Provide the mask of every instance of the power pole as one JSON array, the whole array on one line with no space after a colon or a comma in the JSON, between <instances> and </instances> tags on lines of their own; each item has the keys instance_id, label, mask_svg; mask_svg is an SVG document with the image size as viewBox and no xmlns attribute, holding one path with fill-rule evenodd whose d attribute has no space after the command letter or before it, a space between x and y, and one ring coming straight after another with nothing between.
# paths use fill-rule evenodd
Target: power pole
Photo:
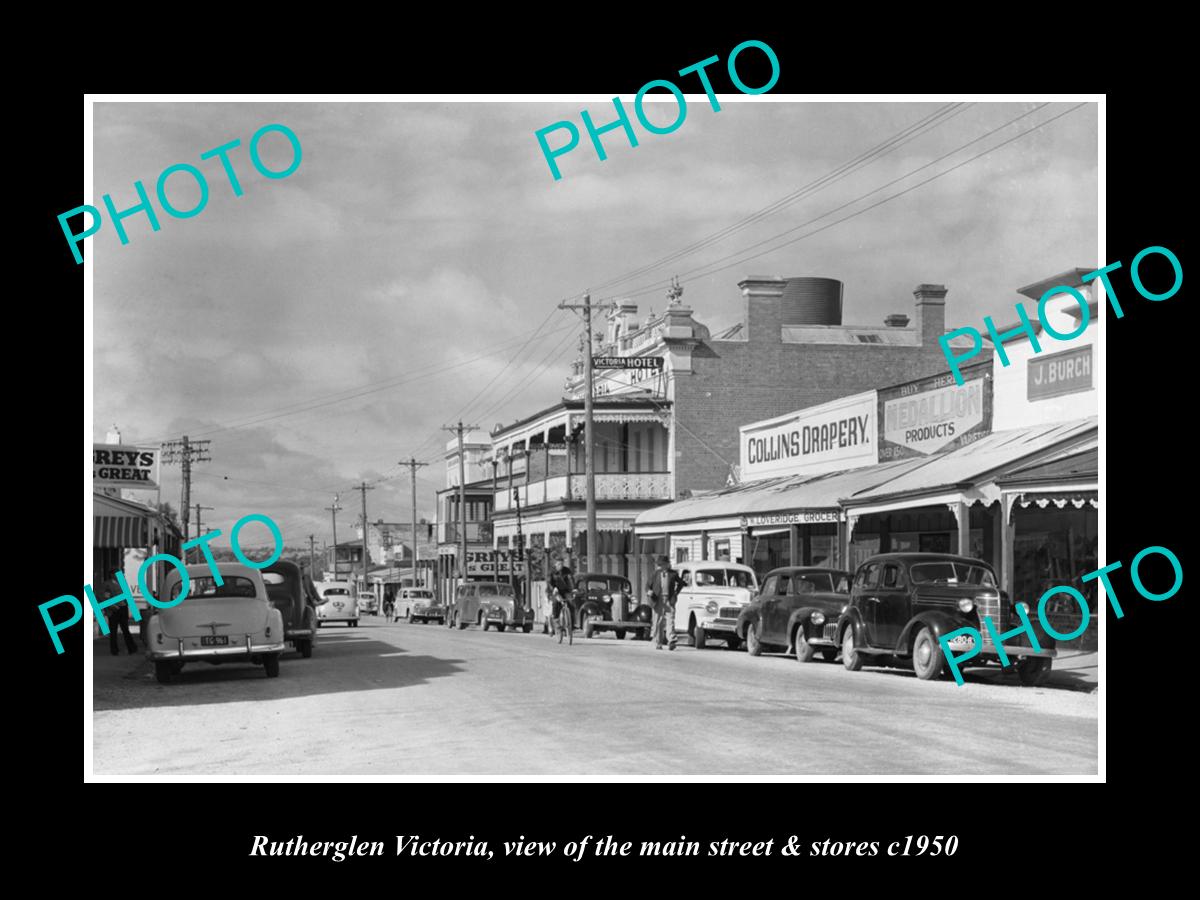
<instances>
[{"instance_id":1,"label":"power pole","mask_svg":"<svg viewBox=\"0 0 1200 900\"><path fill-rule=\"evenodd\" d=\"M310 572L309 577L314 580L320 580L316 578L315 561L315 535L310 534L308 537L310 544Z\"/></svg>"},{"instance_id":2,"label":"power pole","mask_svg":"<svg viewBox=\"0 0 1200 900\"><path fill-rule=\"evenodd\" d=\"M215 509L211 507L204 507L199 503L195 503L196 519L196 533L198 537L203 535L201 516L201 511L204 510L212 511ZM200 548L197 548L197 557L198 561L202 559Z\"/></svg>"},{"instance_id":3,"label":"power pole","mask_svg":"<svg viewBox=\"0 0 1200 900\"><path fill-rule=\"evenodd\" d=\"M337 540L336 529L336 513L342 509L338 504L339 495L335 494L332 507L323 508L327 511L330 511L332 515L333 531L333 561L334 581L338 580Z\"/></svg>"},{"instance_id":4,"label":"power pole","mask_svg":"<svg viewBox=\"0 0 1200 900\"><path fill-rule=\"evenodd\" d=\"M162 463L180 462L182 470L181 499L181 520L184 544L190 539L189 528L191 467L193 462L210 461L211 457L206 455L211 442L207 440L199 441L190 441L188 436L184 435L181 440L164 442L162 446L163 454Z\"/></svg>"},{"instance_id":5,"label":"power pole","mask_svg":"<svg viewBox=\"0 0 1200 900\"><path fill-rule=\"evenodd\" d=\"M459 564L459 585L465 583L467 570L467 541L465 511L465 459L463 437L464 432L479 428L478 425L465 425L460 421L454 426L443 426L443 430L457 433L458 447L459 491L459 541L460 545Z\"/></svg>"},{"instance_id":6,"label":"power pole","mask_svg":"<svg viewBox=\"0 0 1200 900\"><path fill-rule=\"evenodd\" d=\"M360 483L359 488L361 492L362 510L362 580L365 590L367 582L368 553L367 550L369 521L368 523L366 508L366 491L374 488L367 485L365 481Z\"/></svg>"},{"instance_id":7,"label":"power pole","mask_svg":"<svg viewBox=\"0 0 1200 900\"><path fill-rule=\"evenodd\" d=\"M585 504L587 524L587 572L599 571L597 561L597 530L595 496L595 451L593 412L593 340L591 323L593 308L589 293L585 292L582 304L568 304L561 301L559 309L581 310L583 314L584 331L585 423L585 485L586 495ZM610 303L596 308L609 308Z\"/></svg>"},{"instance_id":8,"label":"power pole","mask_svg":"<svg viewBox=\"0 0 1200 900\"><path fill-rule=\"evenodd\" d=\"M413 581L414 587L417 583L417 564L418 560L417 541L417 513L416 470L429 464L422 462L418 462L411 456L409 461L400 461L398 465L410 467L412 513L411 515L413 552L412 559Z\"/></svg>"}]
</instances>

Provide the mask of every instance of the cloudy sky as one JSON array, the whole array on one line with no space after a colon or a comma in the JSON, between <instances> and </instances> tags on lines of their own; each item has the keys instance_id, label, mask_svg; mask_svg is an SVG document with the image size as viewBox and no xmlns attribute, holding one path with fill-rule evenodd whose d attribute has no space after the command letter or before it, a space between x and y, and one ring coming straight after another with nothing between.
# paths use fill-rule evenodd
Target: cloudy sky
<instances>
[{"instance_id":1,"label":"cloudy sky","mask_svg":"<svg viewBox=\"0 0 1200 900\"><path fill-rule=\"evenodd\" d=\"M94 439L118 424L125 443L151 443L184 435L211 440L212 461L196 466L192 501L216 508L204 520L224 529L245 513L265 512L279 523L290 545L330 539L329 501L340 490L339 538L358 515L358 481L378 482L368 496L368 517L407 522L411 507L407 472L395 463L412 456L432 464L419 472L418 514L433 518L434 490L444 485L444 425L459 418L491 428L556 402L577 346L577 320L554 305L591 287L596 298L632 296L645 312L664 308L664 281L678 273L697 318L715 329L740 321L739 280L747 274L831 276L845 281L845 322L878 324L889 311L912 312L912 288L924 281L948 285L948 325L1011 320L1016 288L1067 269L1104 263L1096 257L1097 115L1092 103L1034 129L1075 104L984 103L944 109L945 104L743 102L723 97L719 114L699 95L679 130L660 137L636 128L640 145L632 149L618 130L603 136L609 159L599 162L587 139L558 161L564 177L553 180L533 132L588 108L598 125L610 120L611 102L479 103L99 103L94 106L94 205L108 192L119 210L137 203L132 182L141 179L152 195L159 172L176 162L194 163L209 177L210 201L193 219L161 218L155 233L141 214L125 221L130 243L122 247L110 223L86 242L94 267ZM247 148L251 134L268 122L288 125L303 144L302 165L285 180L265 180L252 167ZM891 149L685 257L614 283L797 192L891 140ZM217 160L200 161L199 154L236 138L243 144L229 154L245 193L235 198ZM286 139L273 133L261 145L264 164L281 170L291 158ZM199 191L185 174L169 180L169 198L179 209L194 206ZM164 469L163 497L179 505L179 468ZM1028 134L921 186L913 186L1027 130ZM652 120L667 125L676 108L648 106Z\"/></svg>"}]
</instances>

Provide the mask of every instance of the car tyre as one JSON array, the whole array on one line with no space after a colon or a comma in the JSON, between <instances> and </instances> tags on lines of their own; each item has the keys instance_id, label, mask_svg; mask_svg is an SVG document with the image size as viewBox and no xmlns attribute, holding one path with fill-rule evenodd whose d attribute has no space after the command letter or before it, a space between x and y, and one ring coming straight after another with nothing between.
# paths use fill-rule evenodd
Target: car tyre
<instances>
[{"instance_id":1,"label":"car tyre","mask_svg":"<svg viewBox=\"0 0 1200 900\"><path fill-rule=\"evenodd\" d=\"M499 623L495 625L497 631L502 633L505 632L507 626L503 623Z\"/></svg>"},{"instance_id":2,"label":"car tyre","mask_svg":"<svg viewBox=\"0 0 1200 900\"><path fill-rule=\"evenodd\" d=\"M751 622L747 624L746 635L746 645L747 653L751 656L760 656L762 652L762 646L757 633L757 622Z\"/></svg>"},{"instance_id":3,"label":"car tyre","mask_svg":"<svg viewBox=\"0 0 1200 900\"><path fill-rule=\"evenodd\" d=\"M1016 666L1017 674L1021 684L1025 686L1039 686L1044 684L1050 676L1052 668L1052 659L1043 657L1023 657L1017 661Z\"/></svg>"},{"instance_id":4,"label":"car tyre","mask_svg":"<svg viewBox=\"0 0 1200 900\"><path fill-rule=\"evenodd\" d=\"M814 657L817 649L805 639L803 628L798 628L795 634L794 643L797 662L804 663L810 662Z\"/></svg>"},{"instance_id":5,"label":"car tyre","mask_svg":"<svg viewBox=\"0 0 1200 900\"><path fill-rule=\"evenodd\" d=\"M918 633L914 641L912 652L913 669L920 680L934 680L943 674L945 667L945 657L932 630L928 627L923 627Z\"/></svg>"},{"instance_id":6,"label":"car tyre","mask_svg":"<svg viewBox=\"0 0 1200 900\"><path fill-rule=\"evenodd\" d=\"M162 684L169 684L174 673L174 669L171 663L163 661L155 661L155 675L158 682Z\"/></svg>"},{"instance_id":7,"label":"car tyre","mask_svg":"<svg viewBox=\"0 0 1200 900\"><path fill-rule=\"evenodd\" d=\"M311 658L313 653L313 642L311 638L303 639L297 642L297 648L300 652L302 657L306 659Z\"/></svg>"},{"instance_id":8,"label":"car tyre","mask_svg":"<svg viewBox=\"0 0 1200 900\"><path fill-rule=\"evenodd\" d=\"M586 639L591 639L594 635L593 622L589 619L583 623L583 637Z\"/></svg>"},{"instance_id":9,"label":"car tyre","mask_svg":"<svg viewBox=\"0 0 1200 900\"><path fill-rule=\"evenodd\" d=\"M490 627L490 623L486 620L481 620L480 624L484 632L488 631ZM499 627L497 625L498 629L499 631Z\"/></svg>"},{"instance_id":10,"label":"car tyre","mask_svg":"<svg viewBox=\"0 0 1200 900\"><path fill-rule=\"evenodd\" d=\"M692 635L694 647L699 650L705 649L707 645L707 633L705 628L700 623L695 623Z\"/></svg>"},{"instance_id":11,"label":"car tyre","mask_svg":"<svg viewBox=\"0 0 1200 900\"><path fill-rule=\"evenodd\" d=\"M459 619L456 614L454 622L459 630L465 630L468 623L464 621Z\"/></svg>"},{"instance_id":12,"label":"car tyre","mask_svg":"<svg viewBox=\"0 0 1200 900\"><path fill-rule=\"evenodd\" d=\"M860 671L863 667L863 656L856 651L854 641L854 631L853 626L847 626L843 632L842 641L842 652L843 664L848 671Z\"/></svg>"},{"instance_id":13,"label":"car tyre","mask_svg":"<svg viewBox=\"0 0 1200 900\"><path fill-rule=\"evenodd\" d=\"M623 629L618 629L614 630L615 640L624 640L627 632Z\"/></svg>"},{"instance_id":14,"label":"car tyre","mask_svg":"<svg viewBox=\"0 0 1200 900\"><path fill-rule=\"evenodd\" d=\"M280 666L279 656L275 653L264 658L263 665L267 678L274 678L279 676Z\"/></svg>"}]
</instances>

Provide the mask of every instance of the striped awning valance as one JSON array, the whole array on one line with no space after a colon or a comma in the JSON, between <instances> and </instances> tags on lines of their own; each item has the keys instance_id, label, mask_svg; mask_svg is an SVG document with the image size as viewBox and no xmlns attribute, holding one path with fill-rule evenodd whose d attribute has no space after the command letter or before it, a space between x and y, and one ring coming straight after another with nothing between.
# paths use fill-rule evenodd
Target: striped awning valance
<instances>
[{"instance_id":1,"label":"striped awning valance","mask_svg":"<svg viewBox=\"0 0 1200 900\"><path fill-rule=\"evenodd\" d=\"M147 519L133 516L95 516L93 545L98 548L133 548L148 547L152 543L151 536L150 523Z\"/></svg>"}]
</instances>

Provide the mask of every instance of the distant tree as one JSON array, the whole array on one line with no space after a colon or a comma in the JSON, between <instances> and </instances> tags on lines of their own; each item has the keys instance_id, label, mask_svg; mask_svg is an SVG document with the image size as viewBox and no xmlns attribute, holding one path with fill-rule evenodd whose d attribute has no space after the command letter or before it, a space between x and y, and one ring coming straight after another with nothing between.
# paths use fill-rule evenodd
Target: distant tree
<instances>
[{"instance_id":1,"label":"distant tree","mask_svg":"<svg viewBox=\"0 0 1200 900\"><path fill-rule=\"evenodd\" d=\"M172 505L168 502L157 502L154 506L157 512L161 514L179 530L182 531L182 529L178 514Z\"/></svg>"}]
</instances>

